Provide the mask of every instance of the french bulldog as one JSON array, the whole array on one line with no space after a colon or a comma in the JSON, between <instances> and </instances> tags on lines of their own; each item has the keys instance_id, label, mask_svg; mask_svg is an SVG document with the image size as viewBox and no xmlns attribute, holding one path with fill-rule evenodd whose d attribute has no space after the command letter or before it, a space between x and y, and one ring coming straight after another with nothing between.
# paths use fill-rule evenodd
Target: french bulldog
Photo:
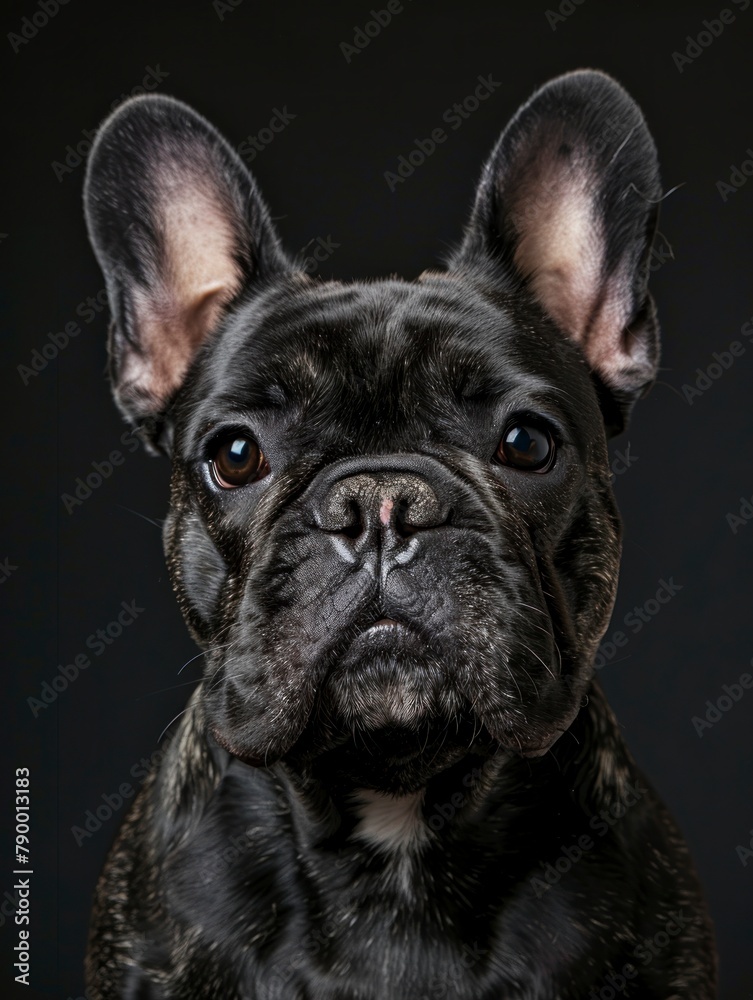
<instances>
[{"instance_id":1,"label":"french bulldog","mask_svg":"<svg viewBox=\"0 0 753 1000\"><path fill-rule=\"evenodd\" d=\"M646 279L661 190L655 146L635 101L608 75L584 69L547 82L513 116L484 166L465 234L444 265L416 278L345 283L315 279L284 252L255 182L233 149L203 117L176 99L152 95L127 101L100 127L84 184L87 228L108 289L110 370L117 406L153 449L172 457L172 499L164 530L166 558L180 608L205 660L205 675L121 828L97 887L86 966L91 1000L438 1000L580 1000L615 997L707 1000L717 995L713 930L687 847L669 813L628 752L592 667L615 601L621 536L606 447L655 378L659 354L657 319Z\"/></svg>"}]
</instances>

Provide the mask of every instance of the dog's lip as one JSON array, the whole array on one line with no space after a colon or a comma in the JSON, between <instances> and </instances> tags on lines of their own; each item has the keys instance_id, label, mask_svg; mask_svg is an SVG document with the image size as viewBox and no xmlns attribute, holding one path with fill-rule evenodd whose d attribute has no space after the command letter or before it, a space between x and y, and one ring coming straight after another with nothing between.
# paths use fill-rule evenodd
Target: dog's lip
<instances>
[{"instance_id":1,"label":"dog's lip","mask_svg":"<svg viewBox=\"0 0 753 1000\"><path fill-rule=\"evenodd\" d=\"M361 623L359 633L360 640L368 642L397 643L410 637L416 637L416 629L406 622L384 615L370 622L366 620Z\"/></svg>"},{"instance_id":2,"label":"dog's lip","mask_svg":"<svg viewBox=\"0 0 753 1000\"><path fill-rule=\"evenodd\" d=\"M416 634L415 628L406 622L387 616L383 616L367 624L363 625L361 634L365 636L387 636L393 632L396 638L400 635Z\"/></svg>"}]
</instances>

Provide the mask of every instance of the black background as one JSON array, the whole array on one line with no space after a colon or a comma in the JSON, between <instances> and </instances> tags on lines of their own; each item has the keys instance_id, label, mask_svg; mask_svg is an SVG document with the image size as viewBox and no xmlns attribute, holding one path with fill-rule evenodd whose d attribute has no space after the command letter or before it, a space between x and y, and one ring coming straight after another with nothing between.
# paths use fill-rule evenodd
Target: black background
<instances>
[{"instance_id":1,"label":"black background","mask_svg":"<svg viewBox=\"0 0 753 1000\"><path fill-rule=\"evenodd\" d=\"M158 89L192 103L236 144L267 127L276 107L296 116L251 163L290 251L322 237L340 244L318 273L345 279L396 272L410 278L437 261L461 232L482 161L508 118L537 85L565 70L592 65L614 73L641 105L659 148L665 191L682 184L662 204L660 245L674 248L652 277L665 339L660 379L612 451L630 450L631 466L614 481L625 522L625 547L618 602L607 637L620 628L631 636L600 672L631 749L673 810L692 846L715 920L721 958L722 998L753 998L753 859L744 866L735 848L749 846L753 824L750 741L753 689L699 737L691 721L751 669L751 523L731 528L726 516L753 494L751 389L753 344L740 330L753 315L751 231L753 179L723 199L716 185L745 162L753 142L751 63L753 12L729 2L736 19L680 71L672 57L720 13L721 3L687 4L671 14L647 3L562 3L568 17L551 26L544 4L406 2L387 27L348 63L340 46L370 19L371 3L271 3L243 0L220 16L212 3L93 5L70 0L16 53L7 37L40 8L31 0L3 10L0 46L8 120L4 132L0 259L4 277L2 363L4 500L0 554L14 569L0 585L4 614L3 770L0 774L0 895L13 889L12 786L15 767L30 767L32 778L32 989L14 986L11 954L17 931L5 907L0 928L0 995L83 997L81 966L91 892L123 808L78 846L71 831L125 782L136 785L130 769L156 750L161 732L181 710L200 673L199 660L178 671L196 652L180 618L164 568L158 524L167 505L168 463L126 448L105 377L106 310L86 323L76 307L104 287L84 231L81 207L82 164L57 177L54 170L121 98L140 86L150 67L167 75ZM393 193L383 174L442 122L443 111L473 92L480 74L501 86ZM116 448L126 458L84 502L67 512L61 498ZM92 664L35 717L28 702L81 652ZM57 332L76 319L82 331L41 371L23 379L19 368ZM681 392L735 339L747 349L690 404ZM132 599L144 612L99 656L85 643ZM661 578L682 587L636 634L624 627L624 616L654 598Z\"/></svg>"}]
</instances>

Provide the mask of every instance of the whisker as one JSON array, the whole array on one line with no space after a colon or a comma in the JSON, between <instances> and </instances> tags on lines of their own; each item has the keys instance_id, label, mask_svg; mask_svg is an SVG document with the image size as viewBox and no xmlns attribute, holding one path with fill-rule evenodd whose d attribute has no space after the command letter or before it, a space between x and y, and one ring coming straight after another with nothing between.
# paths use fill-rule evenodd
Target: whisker
<instances>
[{"instance_id":1,"label":"whisker","mask_svg":"<svg viewBox=\"0 0 753 1000\"><path fill-rule=\"evenodd\" d=\"M173 718L165 727L158 738L157 743L161 741L163 737L170 727L183 715L188 711L188 707L186 707Z\"/></svg>"},{"instance_id":2,"label":"whisker","mask_svg":"<svg viewBox=\"0 0 753 1000\"><path fill-rule=\"evenodd\" d=\"M132 700L137 701L144 700L142 699L177 689L186 686L201 683L202 678L201 677L164 688L151 691Z\"/></svg>"},{"instance_id":3,"label":"whisker","mask_svg":"<svg viewBox=\"0 0 753 1000\"><path fill-rule=\"evenodd\" d=\"M538 660L547 671L553 679L556 679L550 667L546 664L544 660L524 643L521 643L526 650Z\"/></svg>"},{"instance_id":4,"label":"whisker","mask_svg":"<svg viewBox=\"0 0 753 1000\"><path fill-rule=\"evenodd\" d=\"M231 646L231 642L226 643L210 647L200 652L187 661L179 670L177 673L180 674L185 667L199 658Z\"/></svg>"},{"instance_id":5,"label":"whisker","mask_svg":"<svg viewBox=\"0 0 753 1000\"><path fill-rule=\"evenodd\" d=\"M554 641L554 647L558 657L558 674L561 678L562 674L562 656L561 651L556 641Z\"/></svg>"},{"instance_id":6,"label":"whisker","mask_svg":"<svg viewBox=\"0 0 753 1000\"><path fill-rule=\"evenodd\" d=\"M519 697L521 702L524 702L522 692L519 686L513 670L509 668L508 664L508 672L514 683L518 691Z\"/></svg>"},{"instance_id":7,"label":"whisker","mask_svg":"<svg viewBox=\"0 0 753 1000\"><path fill-rule=\"evenodd\" d=\"M526 674L533 685L536 692L537 699L539 697L539 693L538 688L535 682L525 667L524 668L521 663L520 667Z\"/></svg>"},{"instance_id":8,"label":"whisker","mask_svg":"<svg viewBox=\"0 0 753 1000\"><path fill-rule=\"evenodd\" d=\"M145 520L161 530L163 529L164 522L157 521L126 506L118 503L117 506L121 507L121 509L125 510Z\"/></svg>"},{"instance_id":9,"label":"whisker","mask_svg":"<svg viewBox=\"0 0 753 1000\"><path fill-rule=\"evenodd\" d=\"M470 741L468 745L469 749L475 741L477 732L477 725L479 733L481 730L482 724L480 719L476 713L474 713L474 726L472 736Z\"/></svg>"},{"instance_id":10,"label":"whisker","mask_svg":"<svg viewBox=\"0 0 753 1000\"><path fill-rule=\"evenodd\" d=\"M206 650L200 652L187 661L179 670L177 673L178 677L184 668L197 659L206 655L210 651Z\"/></svg>"}]
</instances>

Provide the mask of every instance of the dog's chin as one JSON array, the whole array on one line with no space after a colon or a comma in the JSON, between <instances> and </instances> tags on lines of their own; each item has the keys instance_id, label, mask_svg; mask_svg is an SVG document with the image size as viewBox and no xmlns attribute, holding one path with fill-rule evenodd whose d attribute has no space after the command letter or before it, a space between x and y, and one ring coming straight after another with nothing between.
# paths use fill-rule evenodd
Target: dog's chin
<instances>
[{"instance_id":1,"label":"dog's chin","mask_svg":"<svg viewBox=\"0 0 753 1000\"><path fill-rule=\"evenodd\" d=\"M443 666L433 658L413 629L385 620L361 632L328 672L319 688L308 725L287 760L295 766L311 772L330 782L399 794L418 790L433 776L462 758L473 745L493 743L466 700L459 694Z\"/></svg>"},{"instance_id":2,"label":"dog's chin","mask_svg":"<svg viewBox=\"0 0 753 1000\"><path fill-rule=\"evenodd\" d=\"M362 631L328 672L318 692L315 712L319 717L333 719L345 731L386 732L393 731L418 732L433 720L454 718L465 710L466 704L457 689L446 666L428 651L425 644L413 629L387 620Z\"/></svg>"},{"instance_id":3,"label":"dog's chin","mask_svg":"<svg viewBox=\"0 0 753 1000\"><path fill-rule=\"evenodd\" d=\"M480 745L491 753L501 748L526 757L543 756L570 726L579 708L567 685L555 685L540 705L533 704L523 720L520 711L511 711L483 696L475 704L457 681L458 670L451 664L433 657L417 632L409 627L379 624L360 634L334 669L329 672L319 692L316 705L316 717L327 720L330 738L339 731L357 742L360 734L365 752L370 747L386 761L402 768L406 755L428 756L447 767L447 758L462 749L477 752ZM419 754L417 746L425 747L425 753Z\"/></svg>"},{"instance_id":4,"label":"dog's chin","mask_svg":"<svg viewBox=\"0 0 753 1000\"><path fill-rule=\"evenodd\" d=\"M287 711L275 726L249 725L242 707L227 701L221 717L209 718L214 739L234 756L256 767L282 760L296 768L334 782L398 794L414 791L467 755L490 756L505 750L524 757L542 757L567 728L575 715L561 700L539 713L534 710L523 720L519 712L495 705L480 709L460 687L454 667L435 656L415 629L385 619L358 633L338 659L323 671L306 713Z\"/></svg>"}]
</instances>

